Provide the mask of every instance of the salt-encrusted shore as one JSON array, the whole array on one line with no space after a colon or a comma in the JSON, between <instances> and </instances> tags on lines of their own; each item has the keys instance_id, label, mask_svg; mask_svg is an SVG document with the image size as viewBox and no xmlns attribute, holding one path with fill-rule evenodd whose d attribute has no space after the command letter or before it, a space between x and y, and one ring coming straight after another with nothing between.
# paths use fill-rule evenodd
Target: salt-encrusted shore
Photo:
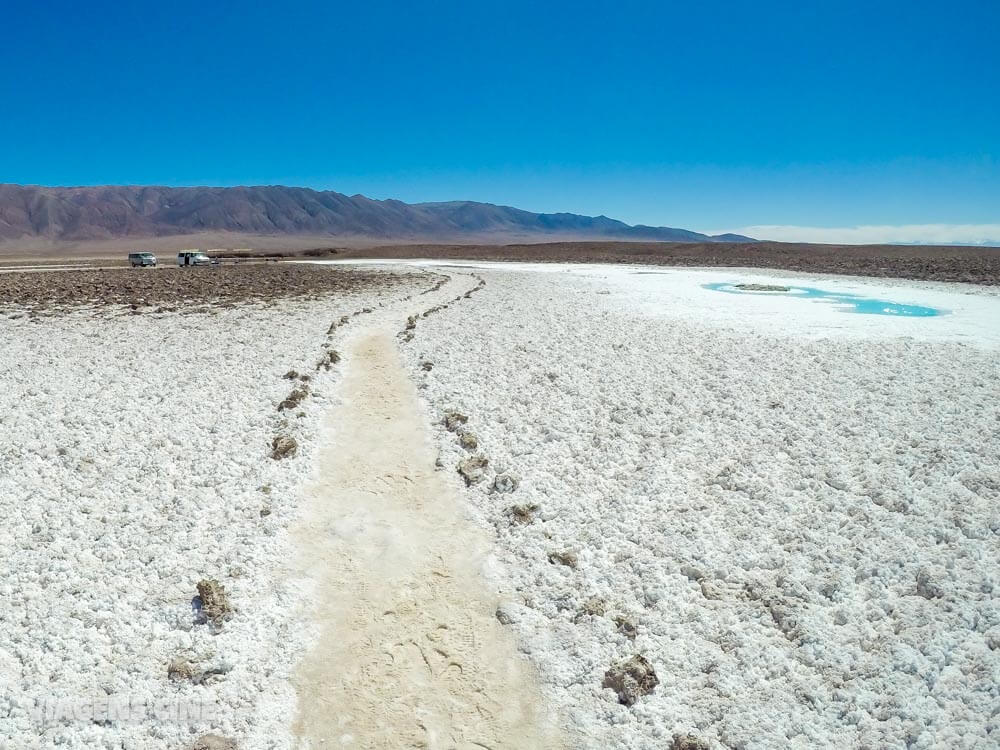
<instances>
[{"instance_id":1,"label":"salt-encrusted shore","mask_svg":"<svg viewBox=\"0 0 1000 750\"><path fill-rule=\"evenodd\" d=\"M1000 370L997 345L1000 297L981 288L814 277L815 284L951 308L951 315L921 320L847 314L817 302L708 293L700 284L712 281L775 283L775 276L735 271L650 273L645 269L511 267L497 270L478 264L487 286L473 300L422 320L408 353L434 421L448 410L461 411L490 467L485 480L466 491L475 515L497 535L497 564L492 574L504 600L498 615L512 626L577 738L574 747L663 748L677 736L727 748L996 747L1000 740ZM627 708L602 683L608 667L638 653L650 661L660 680L654 691ZM438 424L443 464L449 472L467 455L452 432Z\"/></svg>"},{"instance_id":2,"label":"salt-encrusted shore","mask_svg":"<svg viewBox=\"0 0 1000 750\"><path fill-rule=\"evenodd\" d=\"M274 273L278 284L254 285L249 299L217 305L193 285L159 301L175 311L133 314L133 307L102 304L78 310L81 300L69 297L66 309L5 307L0 322L3 344L0 366L0 548L2 555L0 626L0 747L188 748L204 731L238 739L242 748L289 747L295 696L288 678L310 635L295 617L303 596L286 577L287 527L298 510L298 492L311 471L317 433L341 372L320 365L339 341L335 323L345 329L433 286L434 275L355 277L282 289L284 274ZM203 578L221 582L235 611L219 628L200 622L192 603ZM272 441L278 434L295 438L298 452L280 461L271 459ZM306 401L278 411L290 391L308 386ZM281 297L305 292L313 299Z\"/></svg>"},{"instance_id":3,"label":"salt-encrusted shore","mask_svg":"<svg viewBox=\"0 0 1000 750\"><path fill-rule=\"evenodd\" d=\"M305 297L262 302L255 292L192 311L135 288L114 309L49 312L54 300L30 290L31 308L0 318L4 344L0 366L0 546L4 554L0 593L0 745L18 747L188 748L204 731L234 738L244 748L290 748L295 711L293 668L317 635L301 617L312 592L287 571L305 487L314 472L320 423L334 404L343 370L356 364L329 354L371 323L398 322L401 346L441 452L440 469L493 539L496 553L484 573L499 597L498 616L533 662L572 748L664 748L681 735L717 748L996 747L1000 680L1000 297L979 287L810 276L813 285L947 308L950 315L922 320L851 315L819 302L709 293L702 283L805 283L803 277L728 270L706 272L594 267L475 268L437 267L387 285L324 292L314 274L292 274ZM608 668L635 655L648 659L660 682L628 708L605 683ZM222 582L236 611L218 627L199 621L191 605L199 580ZM167 720L100 721L94 704L125 697L165 709ZM456 467L475 453L489 459L481 480L466 487ZM296 454L277 462L268 455L278 434L296 438ZM208 709L203 719L169 718L170 702L184 710ZM306 400L277 410L304 383ZM38 717L38 706L78 716ZM477 448L460 446L462 431L475 435Z\"/></svg>"}]
</instances>

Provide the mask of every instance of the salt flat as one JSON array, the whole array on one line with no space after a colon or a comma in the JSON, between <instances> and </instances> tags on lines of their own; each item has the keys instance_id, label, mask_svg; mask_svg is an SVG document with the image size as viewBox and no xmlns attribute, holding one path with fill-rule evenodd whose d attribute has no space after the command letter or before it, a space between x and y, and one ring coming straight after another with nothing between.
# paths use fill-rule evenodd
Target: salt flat
<instances>
[{"instance_id":1,"label":"salt flat","mask_svg":"<svg viewBox=\"0 0 1000 750\"><path fill-rule=\"evenodd\" d=\"M435 263L421 268L452 277L413 276L387 288L178 312L106 315L94 310L0 318L4 343L0 369L0 547L4 552L0 616L0 741L14 747L188 748L203 731L235 738L241 748L291 748L296 710L292 675L321 636L303 614L319 595L287 570L297 550L294 529L316 475L321 426L341 401L344 373L357 366L344 339L375 327L410 328L396 341L419 392L439 457L439 471L493 546L480 573L497 600L497 617L529 659L570 748L663 748L678 734L718 747L996 747L1000 717L1000 297L988 288L750 271ZM703 288L710 282L792 283L945 308L950 314L923 319L847 314L826 303L770 296L728 295ZM123 695L212 706L204 720L104 722L85 715L39 720L38 704ZM638 654L650 661L660 683L628 708L603 684L608 667ZM199 621L191 602L203 577L223 583L236 610L220 629ZM441 422L446 410L460 411L479 446L469 451ZM467 487L454 469L475 451L489 460L483 478ZM284 379L287 370L310 374L308 398L289 411L276 408L301 381ZM299 441L294 458L270 459L271 438L288 433ZM203 680L169 679L168 664L187 660ZM316 365L333 347L344 355L330 370Z\"/></svg>"},{"instance_id":2,"label":"salt flat","mask_svg":"<svg viewBox=\"0 0 1000 750\"><path fill-rule=\"evenodd\" d=\"M285 530L297 511L297 489L311 475L311 450L340 373L316 366L326 351L330 324L363 309L375 309L426 289L434 280L409 278L383 288L366 284L315 300L277 299L270 303L220 307L185 304L176 312L137 315L118 305L33 317L11 309L0 320L3 344L0 354L0 547L3 551L0 618L0 747L186 748L204 731L238 738L244 747L288 746L295 695L287 679L309 635L293 615L303 596L284 576ZM192 603L202 578L221 581L237 612L219 631L199 622ZM299 409L279 411L277 407L299 382L283 377L292 369L311 378L309 398ZM278 462L268 456L276 434L289 434L301 444L298 455ZM122 721L100 720L109 700L140 706ZM170 678L168 665L185 661L202 681ZM193 721L177 714L177 708L196 712ZM166 720L148 715L163 707Z\"/></svg>"},{"instance_id":3,"label":"salt flat","mask_svg":"<svg viewBox=\"0 0 1000 750\"><path fill-rule=\"evenodd\" d=\"M462 410L495 472L521 479L513 494L491 488L492 475L467 493L480 521L494 528L498 546L495 582L503 593L502 617L511 624L584 747L663 748L676 733L700 738L714 747L994 747L1000 739L1000 510L1000 361L997 354L1000 300L986 289L815 277L816 285L946 307L951 315L917 320L850 314L811 301L718 294L701 288L708 281L802 281L802 277L727 270L644 273L608 267L501 267L476 264L488 284L470 305L452 307L420 324L410 361L434 363L420 376L431 413ZM600 684L610 663L642 654L655 666L661 685L629 709ZM450 433L439 427L444 466L453 466L464 454ZM516 524L510 508L538 505L535 521ZM576 568L551 562L553 552L576 555Z\"/></svg>"}]
</instances>

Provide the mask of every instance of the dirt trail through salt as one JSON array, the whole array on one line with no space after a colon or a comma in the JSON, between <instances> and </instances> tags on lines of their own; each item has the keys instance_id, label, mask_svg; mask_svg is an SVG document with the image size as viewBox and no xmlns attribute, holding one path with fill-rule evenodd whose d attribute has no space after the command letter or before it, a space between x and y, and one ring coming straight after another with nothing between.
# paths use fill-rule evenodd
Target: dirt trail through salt
<instances>
[{"instance_id":1,"label":"dirt trail through salt","mask_svg":"<svg viewBox=\"0 0 1000 750\"><path fill-rule=\"evenodd\" d=\"M514 642L495 619L496 601L479 575L486 540L463 516L458 497L434 464L435 452L428 437L415 388L406 375L389 331L370 330L359 333L348 347L340 404L330 413L327 433L331 438L321 451L319 476L309 491L304 518L296 532L299 550L299 573L315 586L319 640L300 665L295 682L300 704L294 729L303 747L547 748L560 746L530 665L517 652Z\"/></svg>"}]
</instances>

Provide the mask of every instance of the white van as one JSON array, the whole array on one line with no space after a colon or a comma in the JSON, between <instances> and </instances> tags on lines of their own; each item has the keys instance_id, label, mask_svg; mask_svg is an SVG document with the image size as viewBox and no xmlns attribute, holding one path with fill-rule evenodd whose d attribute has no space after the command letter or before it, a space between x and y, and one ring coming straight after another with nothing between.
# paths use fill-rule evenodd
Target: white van
<instances>
[{"instance_id":1,"label":"white van","mask_svg":"<svg viewBox=\"0 0 1000 750\"><path fill-rule=\"evenodd\" d=\"M134 253L129 253L128 258L131 267L141 267L150 266L155 267L157 264L156 258L154 254L150 252L132 252Z\"/></svg>"},{"instance_id":2,"label":"white van","mask_svg":"<svg viewBox=\"0 0 1000 750\"><path fill-rule=\"evenodd\" d=\"M206 254L200 251L184 251L177 254L177 262L178 266L186 266L211 265L211 258Z\"/></svg>"}]
</instances>

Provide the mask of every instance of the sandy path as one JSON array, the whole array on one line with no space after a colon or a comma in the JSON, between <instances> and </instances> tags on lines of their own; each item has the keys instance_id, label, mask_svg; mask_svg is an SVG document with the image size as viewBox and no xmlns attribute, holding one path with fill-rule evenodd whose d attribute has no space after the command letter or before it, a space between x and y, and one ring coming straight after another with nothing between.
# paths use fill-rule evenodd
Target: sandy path
<instances>
[{"instance_id":1,"label":"sandy path","mask_svg":"<svg viewBox=\"0 0 1000 750\"><path fill-rule=\"evenodd\" d=\"M390 332L370 331L357 335L347 353L341 403L328 417L330 441L320 450L320 476L309 492L304 519L296 534L300 552L300 572L317 585L319 641L300 666L296 679L300 708L294 727L302 747L543 748L559 746L532 672L494 616L496 604L478 573L485 542L480 532L463 519L459 500L440 472L434 470L435 453L427 435L416 392L401 365Z\"/></svg>"}]
</instances>

